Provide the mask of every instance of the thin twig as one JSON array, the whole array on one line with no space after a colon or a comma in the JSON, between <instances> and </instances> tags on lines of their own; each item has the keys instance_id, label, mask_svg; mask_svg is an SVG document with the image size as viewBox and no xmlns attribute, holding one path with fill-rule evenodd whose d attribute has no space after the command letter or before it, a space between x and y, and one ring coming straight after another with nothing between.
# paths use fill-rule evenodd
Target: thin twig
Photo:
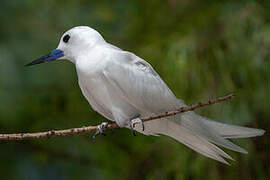
<instances>
[{"instance_id":1,"label":"thin twig","mask_svg":"<svg viewBox=\"0 0 270 180\"><path fill-rule=\"evenodd\" d=\"M64 136L78 134L89 133L93 131L96 131L98 127L96 126L85 126L87 127L75 128L60 130L52 130L43 132L31 133L25 133L5 134L0 134L0 140L21 140L30 139L49 138L59 136ZM181 107L177 110L171 111L166 112L156 116L145 117L141 118L144 122L147 121L158 119L170 116L173 116L177 114L182 113L189 111L192 111L198 108L210 105L224 101L232 99L234 96L234 94L229 94L229 95L221 97L215 99L200 103L194 104L189 106ZM120 127L114 122L110 124L103 130L107 129L111 129L118 128Z\"/></svg>"}]
</instances>

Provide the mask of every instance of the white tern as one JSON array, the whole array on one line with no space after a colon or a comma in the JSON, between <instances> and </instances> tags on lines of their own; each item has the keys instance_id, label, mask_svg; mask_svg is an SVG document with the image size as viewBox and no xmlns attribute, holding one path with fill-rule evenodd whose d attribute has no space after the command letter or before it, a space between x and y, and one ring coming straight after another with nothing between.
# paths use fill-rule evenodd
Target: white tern
<instances>
[{"instance_id":1,"label":"white tern","mask_svg":"<svg viewBox=\"0 0 270 180\"><path fill-rule=\"evenodd\" d=\"M121 127L126 127L133 130L134 121L140 121L140 117L153 116L167 111L174 110L186 105L182 100L177 98L149 63L132 53L121 49L106 42L100 34L95 30L86 26L79 26L71 29L64 33L57 48L49 54L33 61L26 66L28 66L58 59L66 59L72 62L76 67L79 85L83 94L93 109L108 119L115 122ZM221 146L237 152L247 153L247 151L227 139L260 136L264 134L264 130L237 126L220 123L198 115L193 112L188 112L174 116L140 123L146 128L134 127L135 130L146 135L166 135L171 137L182 143L201 154L227 164L224 158L232 159L233 158L215 145ZM102 133L102 128L107 123L102 123L99 127L99 133Z\"/></svg>"}]
</instances>

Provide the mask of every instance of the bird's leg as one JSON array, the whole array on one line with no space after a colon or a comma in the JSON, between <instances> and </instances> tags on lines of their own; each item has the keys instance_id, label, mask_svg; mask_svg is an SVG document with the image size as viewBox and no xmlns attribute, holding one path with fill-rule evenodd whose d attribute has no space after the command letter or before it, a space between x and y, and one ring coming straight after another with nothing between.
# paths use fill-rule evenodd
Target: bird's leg
<instances>
[{"instance_id":1,"label":"bird's leg","mask_svg":"<svg viewBox=\"0 0 270 180\"><path fill-rule=\"evenodd\" d=\"M109 123L107 122L102 122L99 126L98 124L98 128L94 135L92 137L93 141L95 141L97 136L101 134L104 136L106 136L106 135L103 130L103 129L107 128Z\"/></svg>"},{"instance_id":2,"label":"bird's leg","mask_svg":"<svg viewBox=\"0 0 270 180\"><path fill-rule=\"evenodd\" d=\"M142 126L142 130L143 132L145 128L144 123L140 117L140 115L137 116L133 118L129 121L130 128L134 136L136 136L134 128L137 123L140 123Z\"/></svg>"}]
</instances>

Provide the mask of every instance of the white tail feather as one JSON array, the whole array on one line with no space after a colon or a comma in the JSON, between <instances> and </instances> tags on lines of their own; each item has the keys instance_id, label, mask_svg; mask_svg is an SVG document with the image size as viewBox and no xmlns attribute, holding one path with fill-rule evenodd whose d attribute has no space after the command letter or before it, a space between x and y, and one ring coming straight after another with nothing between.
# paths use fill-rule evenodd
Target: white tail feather
<instances>
[{"instance_id":1,"label":"white tail feather","mask_svg":"<svg viewBox=\"0 0 270 180\"><path fill-rule=\"evenodd\" d=\"M237 126L224 124L212 121L204 117L199 116L193 112L188 112L183 114L157 120L149 121L145 122L145 131L141 131L140 127L135 127L135 130L147 135L155 135L160 134L169 136L181 142L192 149L201 154L208 157L224 163L229 164L223 159L225 158L233 160L229 155L215 145L223 146L234 151L243 153L247 153L247 151L239 146L234 144L225 138L240 138L258 136L263 135L264 130Z\"/></svg>"},{"instance_id":2,"label":"white tail feather","mask_svg":"<svg viewBox=\"0 0 270 180\"><path fill-rule=\"evenodd\" d=\"M265 132L265 130L252 128L244 127L233 125L225 124L213 121L206 118L202 118L202 121L208 126L215 129L219 134L221 136L225 138L231 139L234 138L247 138L251 137L260 136L264 134Z\"/></svg>"},{"instance_id":3,"label":"white tail feather","mask_svg":"<svg viewBox=\"0 0 270 180\"><path fill-rule=\"evenodd\" d=\"M207 157L214 159L223 163L227 164L229 163L223 159L226 158L233 160L232 157L231 157L222 150L213 144L208 141L204 138L185 128L172 121L167 121L164 119L160 119L162 120L158 120L145 122L145 131L141 133L143 133L149 135L153 135L153 131L154 132L156 132L154 134L160 134L169 136L184 144L192 149L197 152Z\"/></svg>"},{"instance_id":4,"label":"white tail feather","mask_svg":"<svg viewBox=\"0 0 270 180\"><path fill-rule=\"evenodd\" d=\"M204 137L211 142L223 147L228 148L228 149L242 153L247 153L247 151L239 146L226 139L219 134L218 129L215 129L215 127L211 127L204 123L205 122L201 120L204 118L198 115L193 112L189 112L184 114L183 114L180 121L179 120L177 121L180 125L189 129L193 131L203 137Z\"/></svg>"}]
</instances>

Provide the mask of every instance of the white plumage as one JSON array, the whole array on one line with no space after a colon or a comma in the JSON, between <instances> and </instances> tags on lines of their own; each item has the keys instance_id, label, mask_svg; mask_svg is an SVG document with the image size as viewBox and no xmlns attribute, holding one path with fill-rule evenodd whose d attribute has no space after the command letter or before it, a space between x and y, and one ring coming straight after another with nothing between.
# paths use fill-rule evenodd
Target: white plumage
<instances>
[{"instance_id":1,"label":"white plumage","mask_svg":"<svg viewBox=\"0 0 270 180\"><path fill-rule=\"evenodd\" d=\"M163 112L176 109L185 105L183 101L177 98L151 66L150 64L132 53L120 49L106 42L98 32L91 28L83 26L72 28L72 29L64 33L57 49L62 51L64 55L60 59L67 59L75 64L77 72L79 84L83 94L93 109L111 121L115 121L121 127L125 127L129 128L129 121L133 118L139 115L143 117L162 113ZM200 116L191 111L177 116L151 121L145 122L145 132L138 127L134 129L146 135L167 135L179 141L201 154L227 164L224 158L232 159L229 155L216 146L217 145L242 153L247 153L247 151L228 140L228 138L241 138L259 136L263 134L264 130L224 124L216 122ZM67 35L71 38L67 42L63 42L63 38Z\"/></svg>"}]
</instances>

